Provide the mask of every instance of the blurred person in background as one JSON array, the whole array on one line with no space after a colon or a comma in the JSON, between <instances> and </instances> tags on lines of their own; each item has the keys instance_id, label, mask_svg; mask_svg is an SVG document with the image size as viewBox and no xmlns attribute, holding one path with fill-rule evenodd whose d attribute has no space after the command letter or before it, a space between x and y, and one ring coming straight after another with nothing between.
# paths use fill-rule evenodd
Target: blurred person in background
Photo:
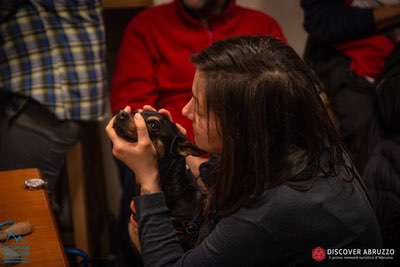
<instances>
[{"instance_id":1,"label":"blurred person in background","mask_svg":"<svg viewBox=\"0 0 400 267\"><path fill-rule=\"evenodd\" d=\"M370 119L374 110L373 106L375 93L375 81L382 73L385 59L391 54L395 45L400 39L399 29L396 28L400 25L400 2L396 0L385 0L381 1L369 0L302 0L301 5L304 11L304 27L309 34L304 57L306 61L312 65L325 86L326 92L336 115L343 140L350 150L357 167L361 171L365 163L367 155L365 142Z\"/></svg>"},{"instance_id":2,"label":"blurred person in background","mask_svg":"<svg viewBox=\"0 0 400 267\"><path fill-rule=\"evenodd\" d=\"M79 140L80 130L85 122L101 120L104 114L106 101L105 94L105 38L100 0L71 1L65 0L0 0L0 170L38 167L47 183L53 208L58 219L64 204L60 195L63 190L60 186L65 175L65 160L67 151Z\"/></svg>"},{"instance_id":3,"label":"blurred person in background","mask_svg":"<svg viewBox=\"0 0 400 267\"><path fill-rule=\"evenodd\" d=\"M386 261L384 266L399 266L400 262L400 257L398 253L400 252L400 92L399 88L400 84L400 46L398 45L386 62L382 77L378 82L376 92L376 97L374 115L371 122L368 134L368 153L368 160L363 171L363 177L370 192L371 198L375 208L383 239L383 247L397 250L393 261Z\"/></svg>"}]
</instances>

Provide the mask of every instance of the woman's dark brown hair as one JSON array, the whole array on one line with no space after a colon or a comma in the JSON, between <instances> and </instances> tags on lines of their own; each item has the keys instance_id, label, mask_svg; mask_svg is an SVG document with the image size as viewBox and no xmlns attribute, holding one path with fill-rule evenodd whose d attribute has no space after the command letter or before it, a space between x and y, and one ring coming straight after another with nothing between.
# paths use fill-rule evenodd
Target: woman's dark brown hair
<instances>
[{"instance_id":1,"label":"woman's dark brown hair","mask_svg":"<svg viewBox=\"0 0 400 267\"><path fill-rule=\"evenodd\" d=\"M318 94L321 88L320 83L312 71L289 46L271 37L239 37L217 42L194 57L192 61L205 77L205 95L207 112L216 116L219 125L218 129L223 141L218 178L210 184L213 205L221 215L230 214L242 207L252 204L267 188L301 179L310 179L322 170L320 161L324 152L327 156L329 174L333 173L337 164L343 162L343 150L337 133ZM298 174L308 168L314 171L307 176L299 178Z\"/></svg>"}]
</instances>

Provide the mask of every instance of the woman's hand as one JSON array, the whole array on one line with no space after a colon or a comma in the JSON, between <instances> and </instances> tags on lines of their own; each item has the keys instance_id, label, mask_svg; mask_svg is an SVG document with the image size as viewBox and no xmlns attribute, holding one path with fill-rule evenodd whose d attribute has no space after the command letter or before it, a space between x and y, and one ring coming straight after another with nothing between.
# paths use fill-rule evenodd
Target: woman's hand
<instances>
[{"instance_id":1,"label":"woman's hand","mask_svg":"<svg viewBox=\"0 0 400 267\"><path fill-rule=\"evenodd\" d=\"M155 148L153 145L148 133L145 121L139 112L134 115L134 122L136 126L138 139L137 143L131 143L124 140L117 135L113 127L114 118L111 119L106 128L106 132L113 144L112 154L120 160L132 170L135 174L136 182L141 185L141 191L149 193L160 192L159 183L159 178L157 158L157 153ZM130 107L123 109L127 112L131 112Z\"/></svg>"},{"instance_id":2,"label":"woman's hand","mask_svg":"<svg viewBox=\"0 0 400 267\"><path fill-rule=\"evenodd\" d=\"M141 252L141 248L139 239L138 226L136 219L135 220L136 214L136 209L134 201L132 201L131 204L131 210L132 212L130 216L130 220L128 224L128 232L134 247L139 253Z\"/></svg>"},{"instance_id":3,"label":"woman's hand","mask_svg":"<svg viewBox=\"0 0 400 267\"><path fill-rule=\"evenodd\" d=\"M208 192L208 189L206 185L203 180L203 179L200 175L200 165L205 162L208 161L208 158L206 158L191 156L190 155L186 157L186 163L195 178L195 182L196 186L200 189L201 192L206 193Z\"/></svg>"}]
</instances>

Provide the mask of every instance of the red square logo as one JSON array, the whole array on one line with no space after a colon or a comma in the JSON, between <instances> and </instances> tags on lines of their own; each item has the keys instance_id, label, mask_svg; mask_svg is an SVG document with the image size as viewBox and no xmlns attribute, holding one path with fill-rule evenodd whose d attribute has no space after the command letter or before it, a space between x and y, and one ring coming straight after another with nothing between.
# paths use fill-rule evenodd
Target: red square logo
<instances>
[{"instance_id":1,"label":"red square logo","mask_svg":"<svg viewBox=\"0 0 400 267\"><path fill-rule=\"evenodd\" d=\"M326 250L324 248L320 247L315 247L317 248L312 249L312 257L315 261L320 262L326 259Z\"/></svg>"}]
</instances>

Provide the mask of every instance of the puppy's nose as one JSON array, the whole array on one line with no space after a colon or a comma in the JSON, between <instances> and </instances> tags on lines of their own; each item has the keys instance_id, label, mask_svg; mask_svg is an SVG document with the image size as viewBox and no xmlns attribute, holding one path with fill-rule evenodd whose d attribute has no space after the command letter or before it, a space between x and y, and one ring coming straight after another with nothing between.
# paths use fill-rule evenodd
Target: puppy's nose
<instances>
[{"instance_id":1,"label":"puppy's nose","mask_svg":"<svg viewBox=\"0 0 400 267\"><path fill-rule=\"evenodd\" d=\"M130 115L128 115L130 114L124 111L123 110L120 114L119 119L124 120L129 120Z\"/></svg>"}]
</instances>

